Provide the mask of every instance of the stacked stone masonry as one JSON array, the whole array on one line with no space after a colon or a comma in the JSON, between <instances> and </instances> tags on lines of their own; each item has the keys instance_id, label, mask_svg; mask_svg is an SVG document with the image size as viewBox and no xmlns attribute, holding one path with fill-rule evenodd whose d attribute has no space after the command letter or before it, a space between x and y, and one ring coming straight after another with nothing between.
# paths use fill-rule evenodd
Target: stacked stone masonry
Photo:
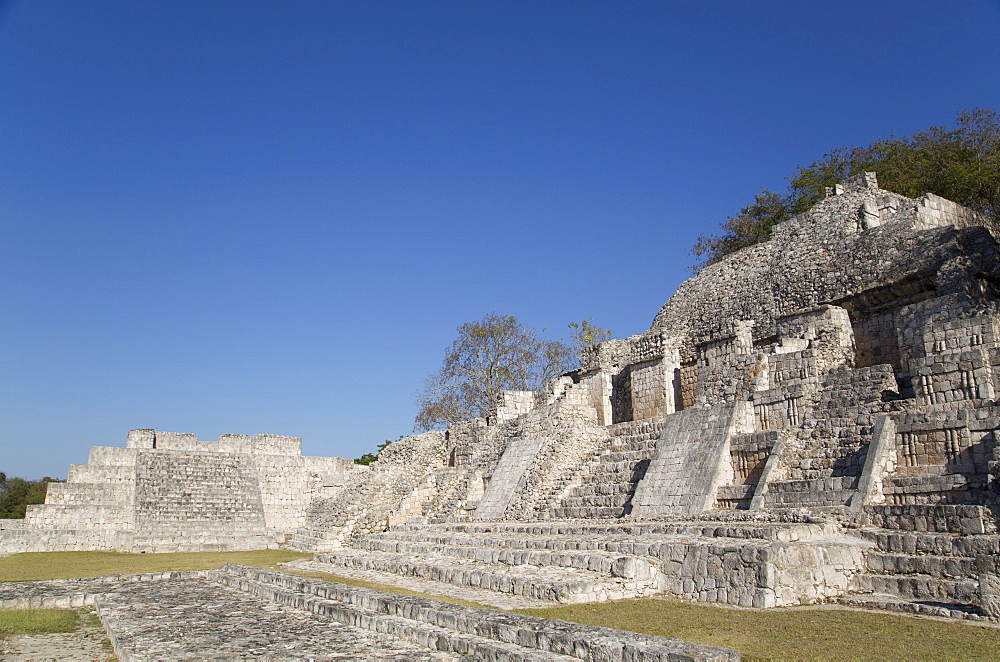
<instances>
[{"instance_id":1,"label":"stacked stone masonry","mask_svg":"<svg viewBox=\"0 0 1000 662\"><path fill-rule=\"evenodd\" d=\"M136 430L123 448L99 448L21 522L0 524L0 553L33 549L118 549L147 550L269 547L281 544L319 553L316 561L341 568L397 574L568 603L657 594L760 607L831 601L994 619L1000 612L997 532L1000 408L1000 259L993 221L934 195L911 199L880 189L874 173L864 173L837 186L811 210L776 226L770 240L729 255L682 284L641 335L601 343L583 352L580 367L537 390L504 393L488 416L395 442L367 469L338 458L303 458L294 437L228 435L208 444L188 435Z\"/></svg>"}]
</instances>

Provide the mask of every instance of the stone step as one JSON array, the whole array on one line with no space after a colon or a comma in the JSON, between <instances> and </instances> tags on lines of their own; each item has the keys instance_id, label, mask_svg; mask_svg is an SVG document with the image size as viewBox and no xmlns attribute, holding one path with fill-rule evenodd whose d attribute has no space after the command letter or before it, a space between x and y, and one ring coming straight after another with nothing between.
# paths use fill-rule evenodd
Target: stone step
<instances>
[{"instance_id":1,"label":"stone step","mask_svg":"<svg viewBox=\"0 0 1000 662\"><path fill-rule=\"evenodd\" d=\"M25 526L9 528L9 523L0 524L0 548L6 553L62 551L90 551L94 550L115 551L131 551L131 531L111 528L99 528L91 527L84 529L69 528L38 528Z\"/></svg>"},{"instance_id":2,"label":"stone step","mask_svg":"<svg viewBox=\"0 0 1000 662\"><path fill-rule=\"evenodd\" d=\"M439 553L417 554L398 554L367 550L341 549L315 555L316 561L337 566L364 568L406 576L427 578L452 584L480 587L499 592L525 596L540 600L568 603L600 602L611 600L654 595L662 591L660 576L641 580L607 576L587 570L553 566L506 566L459 558Z\"/></svg>"},{"instance_id":3,"label":"stone step","mask_svg":"<svg viewBox=\"0 0 1000 662\"><path fill-rule=\"evenodd\" d=\"M414 619L412 612L404 616L381 609L379 604L367 605L359 599L356 604L336 599L344 594L331 586L344 586L330 583L321 584L314 581L302 581L298 578L287 579L279 574L243 572L227 565L222 571L207 573L209 578L225 586L258 596L272 602L323 615L343 624L391 635L405 641L430 645L432 649L453 652L476 659L573 660L580 658L545 652L511 643L449 630L435 623Z\"/></svg>"},{"instance_id":4,"label":"stone step","mask_svg":"<svg viewBox=\"0 0 1000 662\"><path fill-rule=\"evenodd\" d=\"M765 507L782 508L845 506L857 492L853 490L829 490L814 492L771 492L769 483L768 490L764 496Z\"/></svg>"},{"instance_id":5,"label":"stone step","mask_svg":"<svg viewBox=\"0 0 1000 662\"><path fill-rule=\"evenodd\" d=\"M751 539L790 542L829 537L837 532L837 526L829 522L795 522L721 521L706 519L682 519L662 521L617 521L613 522L578 520L522 522L472 522L443 525L402 524L381 535L388 536L397 535L401 532L411 532L421 536L470 534L482 539L507 540L510 545L517 546L532 538L555 539L591 540L596 540L605 537L624 539L646 538L658 535L676 535L695 538L714 538Z\"/></svg>"},{"instance_id":6,"label":"stone step","mask_svg":"<svg viewBox=\"0 0 1000 662\"><path fill-rule=\"evenodd\" d=\"M651 425L647 421L639 422L645 424L634 427L628 427L628 423L637 423L636 421L614 424L607 428L612 439L633 436L659 436L666 421L660 421Z\"/></svg>"},{"instance_id":7,"label":"stone step","mask_svg":"<svg viewBox=\"0 0 1000 662\"><path fill-rule=\"evenodd\" d=\"M634 489L634 483L622 482L610 483L595 483L586 483L573 489L571 497L598 496L628 496Z\"/></svg>"},{"instance_id":8,"label":"stone step","mask_svg":"<svg viewBox=\"0 0 1000 662\"><path fill-rule=\"evenodd\" d=\"M69 469L66 483L106 484L116 487L123 484L134 485L136 470L134 466L120 466L86 465L72 464Z\"/></svg>"},{"instance_id":9,"label":"stone step","mask_svg":"<svg viewBox=\"0 0 1000 662\"><path fill-rule=\"evenodd\" d=\"M99 529L130 529L134 526L131 510L125 508L123 504L46 504L27 505L25 519L28 526L46 528L78 529L82 528Z\"/></svg>"},{"instance_id":10,"label":"stone step","mask_svg":"<svg viewBox=\"0 0 1000 662\"><path fill-rule=\"evenodd\" d=\"M863 510L864 524L881 529L904 531L948 533L970 535L997 533L996 519L989 507L974 505L941 505L877 505L865 506Z\"/></svg>"},{"instance_id":11,"label":"stone step","mask_svg":"<svg viewBox=\"0 0 1000 662\"><path fill-rule=\"evenodd\" d=\"M623 506L616 507L557 507L549 509L546 514L552 519L556 520L567 519L615 519L620 518L628 514Z\"/></svg>"},{"instance_id":12,"label":"stone step","mask_svg":"<svg viewBox=\"0 0 1000 662\"><path fill-rule=\"evenodd\" d=\"M841 491L854 489L857 480L857 476L839 476L813 480L796 480L774 481L768 483L768 493L812 493L824 491Z\"/></svg>"},{"instance_id":13,"label":"stone step","mask_svg":"<svg viewBox=\"0 0 1000 662\"><path fill-rule=\"evenodd\" d=\"M626 476L638 472L644 472L649 464L650 457L654 452L650 450L649 452L615 453L610 456L603 456L591 466L589 476L601 476L622 475Z\"/></svg>"},{"instance_id":14,"label":"stone step","mask_svg":"<svg viewBox=\"0 0 1000 662\"><path fill-rule=\"evenodd\" d=\"M515 566L529 565L574 568L604 575L645 581L657 574L654 560L640 556L615 554L597 550L565 550L555 551L543 549L503 548L492 546L477 546L472 541L462 540L468 544L444 544L435 541L421 542L370 536L357 541L354 547L365 550L411 555L423 555L438 554L458 559L465 559L492 565Z\"/></svg>"},{"instance_id":15,"label":"stone step","mask_svg":"<svg viewBox=\"0 0 1000 662\"><path fill-rule=\"evenodd\" d=\"M980 608L974 605L935 602L929 601L912 601L904 600L897 596L885 594L854 594L831 598L832 603L860 609L868 609L885 610L949 618L983 621L993 620L982 614Z\"/></svg>"},{"instance_id":16,"label":"stone step","mask_svg":"<svg viewBox=\"0 0 1000 662\"><path fill-rule=\"evenodd\" d=\"M563 499L559 507L563 509L571 509L575 508L584 509L623 509L630 500L631 495L627 494L619 494L617 495L587 495L570 497Z\"/></svg>"},{"instance_id":17,"label":"stone step","mask_svg":"<svg viewBox=\"0 0 1000 662\"><path fill-rule=\"evenodd\" d=\"M329 616L339 622L396 636L437 650L454 652L470 659L495 660L562 660L566 659L677 660L736 660L739 656L733 651L605 628L573 624L493 610L471 608L420 597L400 595L271 571L228 564L220 570L207 573L215 581L286 605Z\"/></svg>"},{"instance_id":18,"label":"stone step","mask_svg":"<svg viewBox=\"0 0 1000 662\"><path fill-rule=\"evenodd\" d=\"M131 487L114 489L108 486L97 483L49 483L45 500L46 504L84 505L99 505L128 504L130 507L134 496L134 491Z\"/></svg>"},{"instance_id":19,"label":"stone step","mask_svg":"<svg viewBox=\"0 0 1000 662\"><path fill-rule=\"evenodd\" d=\"M917 497L930 494L937 495L942 494L947 495L951 494L951 500L960 505L967 498L962 493L972 488L985 489L987 479L985 476L976 481L972 481L967 477L961 474L937 474L939 475L905 476L894 476L883 485L883 491L888 500L905 503L907 498L912 495ZM917 503L923 499L916 498Z\"/></svg>"},{"instance_id":20,"label":"stone step","mask_svg":"<svg viewBox=\"0 0 1000 662\"><path fill-rule=\"evenodd\" d=\"M1000 554L1000 535L972 535L957 537L951 533L905 532L866 529L859 532L862 537L874 543L877 549L886 552L912 554L927 554L941 556L974 557Z\"/></svg>"},{"instance_id":21,"label":"stone step","mask_svg":"<svg viewBox=\"0 0 1000 662\"><path fill-rule=\"evenodd\" d=\"M401 553L437 552L507 564L557 565L604 572L608 574L629 573L628 569L615 571L616 564L626 563L634 556L646 564L678 559L678 554L694 546L729 546L734 549L745 542L760 544L760 539L751 537L737 539L685 534L663 534L649 533L642 535L620 532L574 536L555 536L493 533L466 533L439 531L402 531L395 529L384 533L365 536L355 541L354 548Z\"/></svg>"},{"instance_id":22,"label":"stone step","mask_svg":"<svg viewBox=\"0 0 1000 662\"><path fill-rule=\"evenodd\" d=\"M279 544L274 536L216 532L201 535L186 531L173 538L162 533L146 534L138 533L132 538L130 551L134 553L197 552L232 551L244 551L268 549L279 549Z\"/></svg>"},{"instance_id":23,"label":"stone step","mask_svg":"<svg viewBox=\"0 0 1000 662\"><path fill-rule=\"evenodd\" d=\"M851 592L882 594L893 596L908 601L916 600L971 605L979 604L979 581L944 579L921 574L913 575L893 575L865 573L856 575L851 579L850 588Z\"/></svg>"},{"instance_id":24,"label":"stone step","mask_svg":"<svg viewBox=\"0 0 1000 662\"><path fill-rule=\"evenodd\" d=\"M975 559L967 557L953 556L915 555L903 553L889 553L877 551L872 551L865 554L869 573L891 575L905 575L920 574L938 578L955 579L967 578L976 576Z\"/></svg>"},{"instance_id":25,"label":"stone step","mask_svg":"<svg viewBox=\"0 0 1000 662\"><path fill-rule=\"evenodd\" d=\"M287 542L287 547L295 551L308 552L317 552L328 551L339 547L338 532L334 531L321 531L310 529L300 529L293 534Z\"/></svg>"}]
</instances>

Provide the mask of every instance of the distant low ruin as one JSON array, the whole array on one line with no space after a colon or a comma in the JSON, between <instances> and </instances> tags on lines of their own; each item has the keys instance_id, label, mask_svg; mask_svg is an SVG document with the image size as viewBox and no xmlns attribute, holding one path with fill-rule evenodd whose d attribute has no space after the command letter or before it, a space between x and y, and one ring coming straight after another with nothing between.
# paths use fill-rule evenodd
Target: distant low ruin
<instances>
[{"instance_id":1,"label":"distant low ruin","mask_svg":"<svg viewBox=\"0 0 1000 662\"><path fill-rule=\"evenodd\" d=\"M317 564L406 575L568 603L658 594L756 607L830 601L968 618L995 618L1000 611L996 527L1000 369L1000 258L993 221L934 194L913 200L878 188L875 173L864 173L832 189L812 210L777 225L770 240L727 257L682 284L642 335L602 343L584 355L581 367L534 392L507 392L490 416L392 443L369 468L338 458L303 458L294 437L228 435L208 444L188 435L132 430L126 448L94 448L87 465L72 467L67 484L51 484L46 504L30 508L24 522L0 521L0 552L52 549L111 549L153 551L287 546L316 553Z\"/></svg>"}]
</instances>

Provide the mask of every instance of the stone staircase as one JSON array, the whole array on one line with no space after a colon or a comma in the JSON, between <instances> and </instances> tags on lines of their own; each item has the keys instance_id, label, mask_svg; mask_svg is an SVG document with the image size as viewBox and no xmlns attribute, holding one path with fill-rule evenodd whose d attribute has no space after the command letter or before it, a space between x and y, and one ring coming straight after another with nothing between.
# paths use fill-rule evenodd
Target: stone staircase
<instances>
[{"instance_id":1,"label":"stone staircase","mask_svg":"<svg viewBox=\"0 0 1000 662\"><path fill-rule=\"evenodd\" d=\"M540 519L607 518L617 518L630 513L629 503L639 480L644 476L664 425L663 420L627 422L610 426L611 437L608 445L590 457L582 467L576 469L572 475L561 479L561 489L556 490L543 506L539 514Z\"/></svg>"},{"instance_id":2,"label":"stone staircase","mask_svg":"<svg viewBox=\"0 0 1000 662\"><path fill-rule=\"evenodd\" d=\"M424 511L421 505L436 493L436 488L429 486L427 495L419 494L426 477L422 473L386 472L371 480L358 483L331 499L313 501L308 511L306 526L294 533L288 543L289 548L301 551L327 551L339 548L349 543L354 537L383 530L396 520L405 521L411 518L422 518Z\"/></svg>"},{"instance_id":3,"label":"stone staircase","mask_svg":"<svg viewBox=\"0 0 1000 662\"><path fill-rule=\"evenodd\" d=\"M566 603L595 602L652 595L662 592L662 577L655 560L641 556L614 554L598 549L540 549L539 537L518 540L518 547L501 547L508 540L445 530L437 536L415 524L401 530L366 536L354 542L356 547L315 555L316 562L430 579L451 584L478 587L545 601ZM535 543L536 548L521 547Z\"/></svg>"},{"instance_id":4,"label":"stone staircase","mask_svg":"<svg viewBox=\"0 0 1000 662\"><path fill-rule=\"evenodd\" d=\"M773 606L777 587L764 568L776 558L768 550L776 544L781 548L831 532L827 523L729 522L691 519L671 521L627 522L594 521L403 524L385 532L360 536L350 546L314 555L313 568L322 563L330 573L351 575L351 571L379 572L495 591L548 602L583 603L665 594L749 606ZM830 561L841 566L853 568L852 562Z\"/></svg>"},{"instance_id":5,"label":"stone staircase","mask_svg":"<svg viewBox=\"0 0 1000 662\"><path fill-rule=\"evenodd\" d=\"M483 492L482 479L466 470L455 468L448 468L436 472L436 482L438 489L431 499L423 503L421 515L432 523L439 523L463 521L469 520Z\"/></svg>"},{"instance_id":6,"label":"stone staircase","mask_svg":"<svg viewBox=\"0 0 1000 662\"><path fill-rule=\"evenodd\" d=\"M132 541L132 550L149 552L172 551L215 551L275 548L278 542L266 529L257 475L248 455L186 451L184 463L175 461L176 450L140 454L136 466L135 528Z\"/></svg>"},{"instance_id":7,"label":"stone staircase","mask_svg":"<svg viewBox=\"0 0 1000 662\"><path fill-rule=\"evenodd\" d=\"M854 419L838 418L815 420L816 435L797 456L784 459L786 463L785 479L768 481L762 504L765 509L778 508L828 508L848 505L855 494L865 457L862 453L866 448L872 435L862 437L854 430L850 430Z\"/></svg>"},{"instance_id":8,"label":"stone staircase","mask_svg":"<svg viewBox=\"0 0 1000 662\"><path fill-rule=\"evenodd\" d=\"M991 559L1000 552L1000 537L996 533L992 516L981 506L869 506L864 509L868 522L874 525L861 529L858 534L872 545L865 553L867 571L853 576L850 587L851 594L836 600L842 604L958 618L982 618L977 564L981 558Z\"/></svg>"}]
</instances>

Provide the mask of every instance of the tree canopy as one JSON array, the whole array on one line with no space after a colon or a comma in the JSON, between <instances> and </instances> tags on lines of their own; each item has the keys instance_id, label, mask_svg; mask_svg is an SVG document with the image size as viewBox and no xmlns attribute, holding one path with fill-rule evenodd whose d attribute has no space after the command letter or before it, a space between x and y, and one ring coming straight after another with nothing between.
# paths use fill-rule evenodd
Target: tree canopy
<instances>
[{"instance_id":1,"label":"tree canopy","mask_svg":"<svg viewBox=\"0 0 1000 662\"><path fill-rule=\"evenodd\" d=\"M581 322L573 322L567 325L571 330L570 337L578 356L584 350L589 347L594 346L613 337L613 332L594 323L592 316Z\"/></svg>"},{"instance_id":2,"label":"tree canopy","mask_svg":"<svg viewBox=\"0 0 1000 662\"><path fill-rule=\"evenodd\" d=\"M1000 117L995 110L978 108L958 113L954 128L935 126L910 136L885 138L864 147L849 147L836 149L808 166L798 166L784 194L763 189L748 206L722 224L722 235L700 237L692 250L698 260L695 271L714 263L741 249L767 240L778 223L806 211L825 196L825 189L863 171L877 171L879 187L912 198L930 192L952 200L995 219L1000 218Z\"/></svg>"},{"instance_id":3,"label":"tree canopy","mask_svg":"<svg viewBox=\"0 0 1000 662\"><path fill-rule=\"evenodd\" d=\"M485 417L504 390L534 390L546 381L572 368L575 363L571 347L561 341L543 340L533 328L520 323L514 316L491 313L482 319L460 325L456 339L447 351L440 370L428 377L423 390L417 397L419 409L415 423L416 430L428 430L471 418Z\"/></svg>"},{"instance_id":4,"label":"tree canopy","mask_svg":"<svg viewBox=\"0 0 1000 662\"><path fill-rule=\"evenodd\" d=\"M381 452L392 443L392 440L385 440L383 443L379 444L375 453L368 452L353 460L354 464L364 465L366 466L377 460ZM396 441L404 438L404 436L400 436Z\"/></svg>"},{"instance_id":5,"label":"tree canopy","mask_svg":"<svg viewBox=\"0 0 1000 662\"><path fill-rule=\"evenodd\" d=\"M0 472L0 519L19 519L25 516L26 506L30 504L39 504L44 502L48 483L61 481L47 477L37 481L31 481L16 477L8 478L5 473Z\"/></svg>"}]
</instances>

